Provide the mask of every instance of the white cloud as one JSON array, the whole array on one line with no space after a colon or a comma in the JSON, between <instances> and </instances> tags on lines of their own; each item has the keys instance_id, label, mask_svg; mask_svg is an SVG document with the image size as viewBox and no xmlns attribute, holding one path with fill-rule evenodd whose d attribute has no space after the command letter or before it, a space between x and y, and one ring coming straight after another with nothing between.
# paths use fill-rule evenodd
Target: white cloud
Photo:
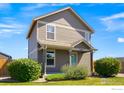
<instances>
[{"instance_id":1,"label":"white cloud","mask_svg":"<svg viewBox=\"0 0 124 93\"><path fill-rule=\"evenodd\" d=\"M105 26L106 27L106 31L124 31L124 12L120 13L119 13L106 17L104 17L100 19Z\"/></svg>"},{"instance_id":2,"label":"white cloud","mask_svg":"<svg viewBox=\"0 0 124 93\"><path fill-rule=\"evenodd\" d=\"M39 9L44 7L53 6L60 6L73 5L80 5L80 3L76 3L76 4L71 3L67 4L68 3L63 3L57 4L59 3L46 4L41 4L43 3L39 4L32 4L25 6L27 7L22 7L21 10L29 11L32 10Z\"/></svg>"},{"instance_id":3,"label":"white cloud","mask_svg":"<svg viewBox=\"0 0 124 93\"><path fill-rule=\"evenodd\" d=\"M22 30L16 29L0 29L0 33L5 34L5 33L16 34L21 34Z\"/></svg>"},{"instance_id":4,"label":"white cloud","mask_svg":"<svg viewBox=\"0 0 124 93\"><path fill-rule=\"evenodd\" d=\"M25 25L24 24L17 21L13 18L11 17L4 17L0 19L2 20L5 19L9 19L6 21L4 20L4 22L1 22L0 25L0 37L3 36L8 37L6 36L11 36L15 34L19 34L23 33L25 29Z\"/></svg>"},{"instance_id":5,"label":"white cloud","mask_svg":"<svg viewBox=\"0 0 124 93\"><path fill-rule=\"evenodd\" d=\"M0 28L22 28L24 26L18 23L14 23L10 22L11 23L0 23Z\"/></svg>"},{"instance_id":6,"label":"white cloud","mask_svg":"<svg viewBox=\"0 0 124 93\"><path fill-rule=\"evenodd\" d=\"M119 37L117 40L119 43L124 43L124 38Z\"/></svg>"},{"instance_id":7,"label":"white cloud","mask_svg":"<svg viewBox=\"0 0 124 93\"><path fill-rule=\"evenodd\" d=\"M114 14L114 15L103 18L100 20L106 21L116 19L124 18L124 12L116 14Z\"/></svg>"},{"instance_id":8,"label":"white cloud","mask_svg":"<svg viewBox=\"0 0 124 93\"><path fill-rule=\"evenodd\" d=\"M47 4L32 4L34 5L29 5L25 7L22 8L22 10L28 11L29 10L33 10L38 9L49 5Z\"/></svg>"}]
</instances>

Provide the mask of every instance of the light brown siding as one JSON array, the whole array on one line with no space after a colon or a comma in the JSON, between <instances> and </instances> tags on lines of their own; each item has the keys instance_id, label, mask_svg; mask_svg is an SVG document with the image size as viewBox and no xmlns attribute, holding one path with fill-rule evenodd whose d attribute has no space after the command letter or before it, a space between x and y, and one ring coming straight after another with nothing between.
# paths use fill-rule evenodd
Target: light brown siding
<instances>
[{"instance_id":1,"label":"light brown siding","mask_svg":"<svg viewBox=\"0 0 124 93\"><path fill-rule=\"evenodd\" d=\"M36 24L31 35L29 39L28 40L28 58L30 58L37 61L37 31Z\"/></svg>"},{"instance_id":2,"label":"light brown siding","mask_svg":"<svg viewBox=\"0 0 124 93\"><path fill-rule=\"evenodd\" d=\"M83 37L80 33L82 32L79 33L78 31L66 28L62 27L56 26L56 31L55 36L56 34L56 40L54 41L59 42L72 43L77 41L83 39ZM46 26L45 25L41 25L43 26L39 27L38 32L38 39L39 41L44 40L46 40ZM51 42L53 42L52 40Z\"/></svg>"},{"instance_id":3,"label":"light brown siding","mask_svg":"<svg viewBox=\"0 0 124 93\"><path fill-rule=\"evenodd\" d=\"M90 52L86 53L83 53L79 52L78 55L79 65L81 65L85 66L89 73L90 76L91 73L91 56Z\"/></svg>"},{"instance_id":4,"label":"light brown siding","mask_svg":"<svg viewBox=\"0 0 124 93\"><path fill-rule=\"evenodd\" d=\"M82 29L87 30L87 28L81 24L79 20L76 20L78 19L74 16L73 15L70 11L64 11L57 14L53 15L52 15L41 20L42 21L44 21L50 23L55 23L63 25L70 26L74 28Z\"/></svg>"},{"instance_id":5,"label":"light brown siding","mask_svg":"<svg viewBox=\"0 0 124 93\"><path fill-rule=\"evenodd\" d=\"M77 20L69 11L65 11L60 13L59 13L55 15L50 16L41 20L42 21L44 22L45 20L45 22L52 23L56 25L56 42L63 42L70 43L74 42L83 38L83 34L82 33L84 32L78 31L76 30L78 29L83 30L87 30L87 28L81 24L79 20ZM38 31L38 39L41 40L46 40L46 24L40 23L39 22ZM62 26L67 26L68 28L64 27ZM58 26L58 24L61 25L61 26ZM72 29L68 29L70 28L74 28ZM89 33L91 32L89 31L88 31Z\"/></svg>"}]
</instances>

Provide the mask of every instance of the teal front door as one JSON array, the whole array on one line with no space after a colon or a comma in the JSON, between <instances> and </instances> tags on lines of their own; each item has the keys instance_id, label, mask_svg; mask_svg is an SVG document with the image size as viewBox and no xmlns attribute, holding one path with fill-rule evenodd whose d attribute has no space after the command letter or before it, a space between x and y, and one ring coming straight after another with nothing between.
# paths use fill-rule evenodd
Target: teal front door
<instances>
[{"instance_id":1,"label":"teal front door","mask_svg":"<svg viewBox=\"0 0 124 93\"><path fill-rule=\"evenodd\" d=\"M71 56L71 65L76 65L77 63L77 54L76 53L72 53Z\"/></svg>"}]
</instances>

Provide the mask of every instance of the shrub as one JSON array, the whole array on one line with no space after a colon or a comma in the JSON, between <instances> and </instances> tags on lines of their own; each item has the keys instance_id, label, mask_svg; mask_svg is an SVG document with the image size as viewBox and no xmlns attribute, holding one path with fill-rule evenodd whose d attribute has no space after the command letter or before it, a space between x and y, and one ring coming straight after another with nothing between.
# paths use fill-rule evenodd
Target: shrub
<instances>
[{"instance_id":1,"label":"shrub","mask_svg":"<svg viewBox=\"0 0 124 93\"><path fill-rule=\"evenodd\" d=\"M119 60L118 60L115 58L109 57L105 57L107 58L102 58L98 60L97 59L94 65L95 71L95 72L99 74L101 76L107 77L114 76L117 74L118 74L118 73L120 70L120 64Z\"/></svg>"},{"instance_id":2,"label":"shrub","mask_svg":"<svg viewBox=\"0 0 124 93\"><path fill-rule=\"evenodd\" d=\"M64 72L66 80L67 79L82 79L87 78L85 77L89 74L88 73L87 69L82 66L63 66L62 69L63 73Z\"/></svg>"},{"instance_id":3,"label":"shrub","mask_svg":"<svg viewBox=\"0 0 124 93\"><path fill-rule=\"evenodd\" d=\"M52 81L65 80L65 75L63 74L51 74L47 76L46 79L46 80L51 81Z\"/></svg>"},{"instance_id":4,"label":"shrub","mask_svg":"<svg viewBox=\"0 0 124 93\"><path fill-rule=\"evenodd\" d=\"M39 62L33 61L34 60L24 58L25 59L20 59L14 60L10 63L8 65L8 70L9 74L12 78L16 80L25 82L26 81L30 81L35 80L39 78L41 74L41 65L37 63Z\"/></svg>"}]
</instances>

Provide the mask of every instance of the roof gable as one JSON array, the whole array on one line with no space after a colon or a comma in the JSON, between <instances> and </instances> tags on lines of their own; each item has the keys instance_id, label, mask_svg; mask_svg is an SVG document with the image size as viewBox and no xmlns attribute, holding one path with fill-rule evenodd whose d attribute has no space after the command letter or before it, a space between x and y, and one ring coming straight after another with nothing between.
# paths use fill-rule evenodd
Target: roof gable
<instances>
[{"instance_id":1,"label":"roof gable","mask_svg":"<svg viewBox=\"0 0 124 93\"><path fill-rule=\"evenodd\" d=\"M71 45L73 46L71 47L77 48L88 49L94 51L98 50L96 49L89 43L85 40L84 39L80 39L82 40L79 40Z\"/></svg>"},{"instance_id":2,"label":"roof gable","mask_svg":"<svg viewBox=\"0 0 124 93\"><path fill-rule=\"evenodd\" d=\"M86 27L89 31L94 32L92 28L83 20L82 21L81 17L76 14L72 8L68 7L63 9L47 14L43 16L38 17L33 20L29 31L27 37L28 38L29 38L31 33L32 33L32 30L34 26L37 21L38 20L42 20L49 17L54 15L57 14L61 13L62 12L69 11L72 15L74 17L77 19L78 19L78 21ZM68 18L68 20L69 20L69 19Z\"/></svg>"}]
</instances>

